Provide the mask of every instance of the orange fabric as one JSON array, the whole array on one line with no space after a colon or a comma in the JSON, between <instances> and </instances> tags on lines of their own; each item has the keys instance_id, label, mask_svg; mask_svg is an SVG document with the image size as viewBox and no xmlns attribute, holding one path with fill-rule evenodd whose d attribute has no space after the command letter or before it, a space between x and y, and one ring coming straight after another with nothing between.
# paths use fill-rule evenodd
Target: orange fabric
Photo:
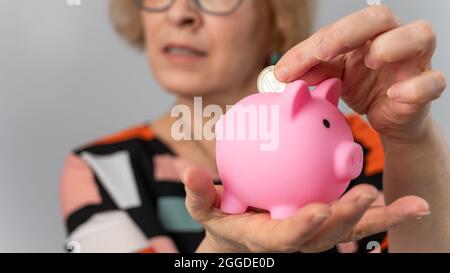
<instances>
[{"instance_id":1,"label":"orange fabric","mask_svg":"<svg viewBox=\"0 0 450 273\"><path fill-rule=\"evenodd\" d=\"M382 242L381 246L381 250L382 252L387 250L388 248L388 240L387 235Z\"/></svg>"},{"instance_id":2,"label":"orange fabric","mask_svg":"<svg viewBox=\"0 0 450 273\"><path fill-rule=\"evenodd\" d=\"M142 249L136 252L142 254L155 253L159 253L154 249L156 248L151 247L147 247L149 248Z\"/></svg>"},{"instance_id":3,"label":"orange fabric","mask_svg":"<svg viewBox=\"0 0 450 273\"><path fill-rule=\"evenodd\" d=\"M149 247L136 251L139 253L178 253L177 247L171 238L166 236L156 236L152 238L151 238L148 243Z\"/></svg>"},{"instance_id":4,"label":"orange fabric","mask_svg":"<svg viewBox=\"0 0 450 273\"><path fill-rule=\"evenodd\" d=\"M118 133L107 136L91 144L96 145L105 145L112 144L128 140L135 138L137 138L149 141L155 138L155 136L149 126L145 125L140 125L142 126L133 127L125 130Z\"/></svg>"},{"instance_id":5,"label":"orange fabric","mask_svg":"<svg viewBox=\"0 0 450 273\"><path fill-rule=\"evenodd\" d=\"M364 168L364 174L367 176L371 176L382 172L384 168L384 152L380 136L378 134L371 126L358 115L349 115L347 119L352 129L355 140L359 142L366 147L370 151L365 156L366 161Z\"/></svg>"}]
</instances>

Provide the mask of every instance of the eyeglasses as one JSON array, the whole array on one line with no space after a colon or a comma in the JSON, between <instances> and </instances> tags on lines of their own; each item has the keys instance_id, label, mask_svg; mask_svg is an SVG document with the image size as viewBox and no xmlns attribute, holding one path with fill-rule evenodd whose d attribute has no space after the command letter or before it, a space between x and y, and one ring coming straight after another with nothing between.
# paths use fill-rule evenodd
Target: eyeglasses
<instances>
[{"instance_id":1,"label":"eyeglasses","mask_svg":"<svg viewBox=\"0 0 450 273\"><path fill-rule=\"evenodd\" d=\"M199 10L209 14L223 16L231 14L235 12L242 4L243 0L193 0ZM168 10L173 4L176 0L135 0L135 3L143 10L149 12L163 12Z\"/></svg>"}]
</instances>

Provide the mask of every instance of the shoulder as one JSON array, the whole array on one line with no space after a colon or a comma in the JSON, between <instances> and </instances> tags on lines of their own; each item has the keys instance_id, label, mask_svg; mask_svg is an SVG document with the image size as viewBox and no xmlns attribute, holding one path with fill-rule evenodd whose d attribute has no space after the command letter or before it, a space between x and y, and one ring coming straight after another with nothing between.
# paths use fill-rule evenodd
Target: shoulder
<instances>
[{"instance_id":1,"label":"shoulder","mask_svg":"<svg viewBox=\"0 0 450 273\"><path fill-rule=\"evenodd\" d=\"M133 159L133 163L135 163L136 159L141 159L144 157L151 157L154 155L171 153L168 147L159 140L148 122L136 125L131 126L116 132L105 135L81 145L72 150L71 156L79 157L85 160L87 164L92 165L93 159L96 158L107 159L110 161L118 161L123 160L126 156L127 160Z\"/></svg>"},{"instance_id":2,"label":"shoulder","mask_svg":"<svg viewBox=\"0 0 450 273\"><path fill-rule=\"evenodd\" d=\"M74 149L74 153L78 154L84 151L94 150L97 148L112 146L120 146L130 142L140 141L149 142L155 140L156 138L154 133L149 125L143 122L142 124L131 126L113 133L108 134L93 140L85 143Z\"/></svg>"},{"instance_id":3,"label":"shoulder","mask_svg":"<svg viewBox=\"0 0 450 273\"><path fill-rule=\"evenodd\" d=\"M122 191L126 192L123 188L124 184L132 185L135 179L134 170L137 165L142 163L134 158L146 158L142 156L138 156L139 153L144 153L142 146L155 140L155 137L150 127L144 123L140 125L133 126L88 142L74 149L66 156L62 171L61 182L61 194L63 198L63 213L66 217L75 210L87 204L100 204L104 198L102 198L102 189L107 189L111 192L116 191L120 198L115 198L126 206L133 205L129 198L122 198ZM135 190L133 191L131 196L136 196ZM116 188L122 189L118 193ZM110 208L115 207L111 204Z\"/></svg>"},{"instance_id":4,"label":"shoulder","mask_svg":"<svg viewBox=\"0 0 450 273\"><path fill-rule=\"evenodd\" d=\"M149 203L149 197L144 184L153 179L153 163L152 159L154 155L166 153L165 147L158 141L149 125L142 124L136 126L132 126L114 133L106 135L74 149L65 159L60 180L60 198L63 217L66 219L68 230L71 233L78 227L89 220L94 215L101 215L109 211L143 211Z\"/></svg>"}]
</instances>

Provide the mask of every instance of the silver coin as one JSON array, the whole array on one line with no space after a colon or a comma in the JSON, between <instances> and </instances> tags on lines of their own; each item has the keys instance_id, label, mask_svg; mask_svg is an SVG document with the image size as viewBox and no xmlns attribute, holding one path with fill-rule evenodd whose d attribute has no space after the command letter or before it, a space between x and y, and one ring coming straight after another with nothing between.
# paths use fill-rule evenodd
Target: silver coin
<instances>
[{"instance_id":1,"label":"silver coin","mask_svg":"<svg viewBox=\"0 0 450 273\"><path fill-rule=\"evenodd\" d=\"M259 93L282 93L286 87L287 85L286 83L278 81L275 77L274 70L275 70L275 66L269 66L262 71L258 77L257 84L257 86Z\"/></svg>"}]
</instances>

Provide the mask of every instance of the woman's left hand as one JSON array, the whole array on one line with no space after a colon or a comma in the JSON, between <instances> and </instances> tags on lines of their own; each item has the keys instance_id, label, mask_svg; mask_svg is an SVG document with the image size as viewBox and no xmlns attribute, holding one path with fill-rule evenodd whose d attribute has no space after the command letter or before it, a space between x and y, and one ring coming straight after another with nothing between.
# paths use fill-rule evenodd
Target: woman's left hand
<instances>
[{"instance_id":1,"label":"woman's left hand","mask_svg":"<svg viewBox=\"0 0 450 273\"><path fill-rule=\"evenodd\" d=\"M385 137L405 141L413 141L423 136L431 120L429 112L431 102L439 98L446 87L445 79L442 73L431 68L431 61L436 45L436 36L430 23L423 20L402 25L394 13L384 5L369 7L348 16L322 29L287 52L278 63L275 72L277 79L286 82L304 78L311 85L315 85L327 78L338 77L343 81L342 99L356 112L367 115L372 127Z\"/></svg>"}]
</instances>

